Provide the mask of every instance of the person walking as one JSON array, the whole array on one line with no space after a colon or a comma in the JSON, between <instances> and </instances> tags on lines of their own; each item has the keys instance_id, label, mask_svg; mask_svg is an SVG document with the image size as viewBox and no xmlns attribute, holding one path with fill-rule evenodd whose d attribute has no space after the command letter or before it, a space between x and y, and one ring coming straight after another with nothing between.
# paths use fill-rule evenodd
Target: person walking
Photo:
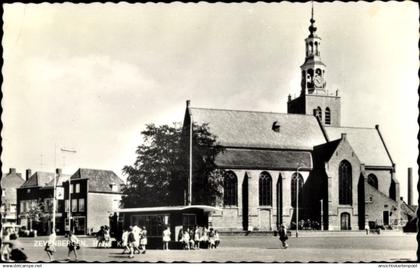
<instances>
[{"instance_id":1,"label":"person walking","mask_svg":"<svg viewBox=\"0 0 420 268\"><path fill-rule=\"evenodd\" d=\"M281 241L282 245L282 247L286 249L287 247L288 249L288 244L286 242L288 239L287 231L284 225L282 224L280 225L279 236L279 240Z\"/></svg>"},{"instance_id":2,"label":"person walking","mask_svg":"<svg viewBox=\"0 0 420 268\"><path fill-rule=\"evenodd\" d=\"M129 253L130 251L130 250L128 242L128 237L130 232L126 229L124 227L122 236L121 238L123 250L122 254L123 254L128 250Z\"/></svg>"},{"instance_id":3,"label":"person walking","mask_svg":"<svg viewBox=\"0 0 420 268\"><path fill-rule=\"evenodd\" d=\"M54 253L56 252L55 243L56 239L56 235L54 231L50 234L49 239L46 243L44 250L45 250L48 256L50 261L54 261Z\"/></svg>"},{"instance_id":4,"label":"person walking","mask_svg":"<svg viewBox=\"0 0 420 268\"><path fill-rule=\"evenodd\" d=\"M209 239L209 249L214 249L215 247L215 234L213 228L210 228L209 237L208 235Z\"/></svg>"},{"instance_id":5,"label":"person walking","mask_svg":"<svg viewBox=\"0 0 420 268\"><path fill-rule=\"evenodd\" d=\"M217 248L220 244L220 239L219 234L217 230L213 231L215 232L215 248Z\"/></svg>"},{"instance_id":6,"label":"person walking","mask_svg":"<svg viewBox=\"0 0 420 268\"><path fill-rule=\"evenodd\" d=\"M169 243L171 239L171 237L170 239L171 234L169 226L166 226L165 230L164 230L162 235L163 245L163 250L169 250Z\"/></svg>"},{"instance_id":7,"label":"person walking","mask_svg":"<svg viewBox=\"0 0 420 268\"><path fill-rule=\"evenodd\" d=\"M134 240L133 246L134 244L134 249L133 251L135 254L137 250L137 254L140 254L140 246L141 234L142 230L136 224L133 228L133 232L135 241Z\"/></svg>"},{"instance_id":8,"label":"person walking","mask_svg":"<svg viewBox=\"0 0 420 268\"><path fill-rule=\"evenodd\" d=\"M133 231L133 227L130 226L129 229L130 231L127 238L127 244L129 248L129 252L130 252L129 258L134 258L135 242L135 235Z\"/></svg>"},{"instance_id":9,"label":"person walking","mask_svg":"<svg viewBox=\"0 0 420 268\"><path fill-rule=\"evenodd\" d=\"M98 231L96 235L97 241L97 248L102 247L104 240L104 226L101 226L99 231Z\"/></svg>"},{"instance_id":10,"label":"person walking","mask_svg":"<svg viewBox=\"0 0 420 268\"><path fill-rule=\"evenodd\" d=\"M148 242L147 235L147 231L145 226L144 225L141 232L141 236L140 243L142 251L141 253L144 254L146 253L146 247Z\"/></svg>"},{"instance_id":11,"label":"person walking","mask_svg":"<svg viewBox=\"0 0 420 268\"><path fill-rule=\"evenodd\" d=\"M73 233L72 231L69 231L68 240L68 260L70 260L70 256L71 252L73 252L75 257L76 262L78 259L77 250L79 250L80 249L79 240Z\"/></svg>"},{"instance_id":12,"label":"person walking","mask_svg":"<svg viewBox=\"0 0 420 268\"><path fill-rule=\"evenodd\" d=\"M103 236L104 242L104 246L105 248L109 248L111 247L110 234L110 230L108 226L105 226L104 229Z\"/></svg>"}]
</instances>

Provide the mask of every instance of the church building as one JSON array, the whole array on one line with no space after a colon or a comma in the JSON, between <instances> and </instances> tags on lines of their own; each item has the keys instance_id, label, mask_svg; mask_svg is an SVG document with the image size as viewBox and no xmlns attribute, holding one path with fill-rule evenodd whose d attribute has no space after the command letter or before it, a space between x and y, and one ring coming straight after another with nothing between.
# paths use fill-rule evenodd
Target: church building
<instances>
[{"instance_id":1,"label":"church building","mask_svg":"<svg viewBox=\"0 0 420 268\"><path fill-rule=\"evenodd\" d=\"M341 125L341 98L338 92L328 93L325 75L327 69L321 58L321 39L316 32L315 22L312 11L308 36L305 40L305 60L301 68L301 95L293 99L289 95L287 103L287 113L279 113L201 108L192 107L188 100L184 121L184 128L187 132L192 124L207 124L210 132L217 137L217 142L225 149L216 158L215 162L220 169L224 170L223 201L220 210L214 212L211 217L211 225L221 231L259 230L263 231L276 230L281 223L294 230L298 213L298 221L309 221L319 223L319 230L363 230L367 224L371 224L395 228L401 228L399 183L395 177L395 166L378 125L371 128L345 127ZM194 192L192 192L192 202L194 206Z\"/></svg>"}]
</instances>

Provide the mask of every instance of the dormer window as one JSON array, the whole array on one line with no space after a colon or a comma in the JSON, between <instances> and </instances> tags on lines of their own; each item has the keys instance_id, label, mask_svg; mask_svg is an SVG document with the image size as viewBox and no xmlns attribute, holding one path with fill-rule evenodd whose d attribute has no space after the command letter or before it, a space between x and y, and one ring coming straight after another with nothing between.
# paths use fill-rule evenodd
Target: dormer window
<instances>
[{"instance_id":1,"label":"dormer window","mask_svg":"<svg viewBox=\"0 0 420 268\"><path fill-rule=\"evenodd\" d=\"M278 121L274 121L272 126L272 130L275 132L280 132L280 123L279 125Z\"/></svg>"}]
</instances>

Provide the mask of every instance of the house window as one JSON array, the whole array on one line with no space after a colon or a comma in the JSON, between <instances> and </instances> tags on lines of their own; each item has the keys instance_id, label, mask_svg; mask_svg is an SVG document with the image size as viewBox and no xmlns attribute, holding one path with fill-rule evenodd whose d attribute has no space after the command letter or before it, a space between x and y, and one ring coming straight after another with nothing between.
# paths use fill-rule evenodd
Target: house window
<instances>
[{"instance_id":1,"label":"house window","mask_svg":"<svg viewBox=\"0 0 420 268\"><path fill-rule=\"evenodd\" d=\"M259 180L259 205L262 206L271 206L272 204L272 180L270 175L266 172L262 172L260 175Z\"/></svg>"},{"instance_id":2,"label":"house window","mask_svg":"<svg viewBox=\"0 0 420 268\"><path fill-rule=\"evenodd\" d=\"M69 200L65 200L65 212L68 212L69 210Z\"/></svg>"},{"instance_id":3,"label":"house window","mask_svg":"<svg viewBox=\"0 0 420 268\"><path fill-rule=\"evenodd\" d=\"M224 180L224 205L227 206L236 206L237 204L237 178L234 172L230 171L229 171L225 173Z\"/></svg>"},{"instance_id":4,"label":"house window","mask_svg":"<svg viewBox=\"0 0 420 268\"><path fill-rule=\"evenodd\" d=\"M71 195L74 191L74 189L72 189L76 186L73 184L71 184L70 189L70 193Z\"/></svg>"},{"instance_id":5,"label":"house window","mask_svg":"<svg viewBox=\"0 0 420 268\"><path fill-rule=\"evenodd\" d=\"M117 192L118 190L118 188L116 184L114 183L113 183L109 186L111 186L111 191L113 192Z\"/></svg>"},{"instance_id":6,"label":"house window","mask_svg":"<svg viewBox=\"0 0 420 268\"><path fill-rule=\"evenodd\" d=\"M75 186L75 193L80 193L80 183L76 183Z\"/></svg>"},{"instance_id":7,"label":"house window","mask_svg":"<svg viewBox=\"0 0 420 268\"><path fill-rule=\"evenodd\" d=\"M77 199L72 199L71 202L72 200L71 207L71 212L77 212Z\"/></svg>"},{"instance_id":8,"label":"house window","mask_svg":"<svg viewBox=\"0 0 420 268\"><path fill-rule=\"evenodd\" d=\"M17 205L14 204L10 205L10 211L11 213L15 213L16 211L16 206Z\"/></svg>"},{"instance_id":9,"label":"house window","mask_svg":"<svg viewBox=\"0 0 420 268\"><path fill-rule=\"evenodd\" d=\"M302 192L304 180L301 174L296 172L292 175L291 182L291 203L293 208L296 208L296 196L297 192L296 189L298 185L298 199L299 197L298 204L300 206L302 206L302 200L303 194Z\"/></svg>"},{"instance_id":10,"label":"house window","mask_svg":"<svg viewBox=\"0 0 420 268\"><path fill-rule=\"evenodd\" d=\"M340 163L339 168L339 204L346 205L351 205L352 203L352 170L351 165L348 161L344 160Z\"/></svg>"},{"instance_id":11,"label":"house window","mask_svg":"<svg viewBox=\"0 0 420 268\"><path fill-rule=\"evenodd\" d=\"M84 212L85 210L85 199L81 198L82 199L78 199L79 212Z\"/></svg>"},{"instance_id":12,"label":"house window","mask_svg":"<svg viewBox=\"0 0 420 268\"><path fill-rule=\"evenodd\" d=\"M331 113L329 107L327 107L325 111L325 123L326 125L330 125L331 123Z\"/></svg>"},{"instance_id":13,"label":"house window","mask_svg":"<svg viewBox=\"0 0 420 268\"><path fill-rule=\"evenodd\" d=\"M377 177L373 174L369 174L368 177L367 181L368 183L369 184L375 188L378 189L378 181Z\"/></svg>"}]
</instances>

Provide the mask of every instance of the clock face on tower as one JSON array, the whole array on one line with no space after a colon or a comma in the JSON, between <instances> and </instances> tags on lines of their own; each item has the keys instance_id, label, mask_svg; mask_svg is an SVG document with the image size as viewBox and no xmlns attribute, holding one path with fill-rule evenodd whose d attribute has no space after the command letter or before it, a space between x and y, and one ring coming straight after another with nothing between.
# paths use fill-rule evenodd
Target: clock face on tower
<instances>
[{"instance_id":1,"label":"clock face on tower","mask_svg":"<svg viewBox=\"0 0 420 268\"><path fill-rule=\"evenodd\" d=\"M316 75L314 79L314 83L316 87L322 87L323 83L323 78L321 76L317 75Z\"/></svg>"}]
</instances>

